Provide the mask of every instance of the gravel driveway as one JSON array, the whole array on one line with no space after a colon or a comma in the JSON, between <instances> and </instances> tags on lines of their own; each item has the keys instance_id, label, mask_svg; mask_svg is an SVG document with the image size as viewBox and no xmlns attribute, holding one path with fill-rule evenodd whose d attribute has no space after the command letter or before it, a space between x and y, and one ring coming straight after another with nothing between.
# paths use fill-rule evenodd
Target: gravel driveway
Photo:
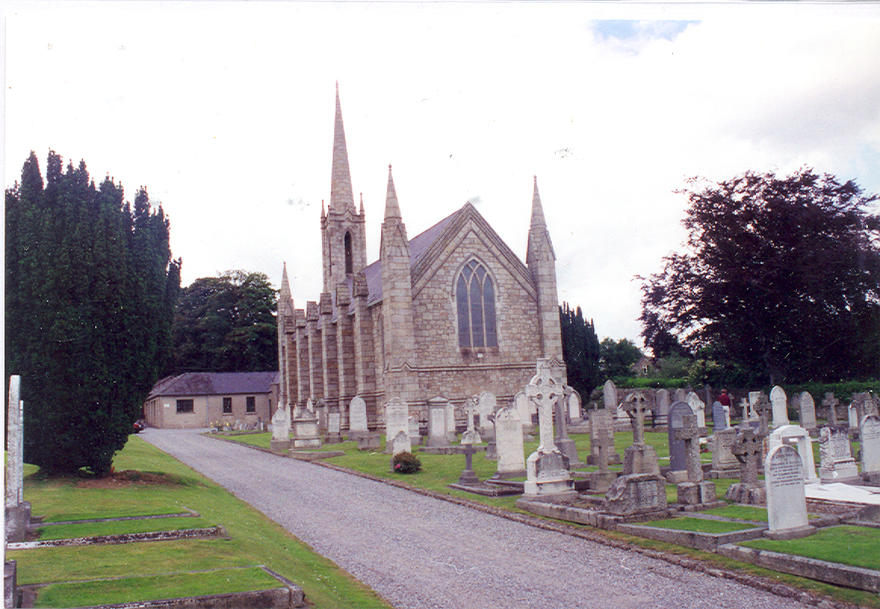
<instances>
[{"instance_id":1,"label":"gravel driveway","mask_svg":"<svg viewBox=\"0 0 880 609\"><path fill-rule=\"evenodd\" d=\"M681 607L779 609L805 606L792 600L627 551L533 527L345 473L200 436L192 431L147 429L141 436L231 491L378 592L397 608L477 609L670 608Z\"/></svg>"}]
</instances>

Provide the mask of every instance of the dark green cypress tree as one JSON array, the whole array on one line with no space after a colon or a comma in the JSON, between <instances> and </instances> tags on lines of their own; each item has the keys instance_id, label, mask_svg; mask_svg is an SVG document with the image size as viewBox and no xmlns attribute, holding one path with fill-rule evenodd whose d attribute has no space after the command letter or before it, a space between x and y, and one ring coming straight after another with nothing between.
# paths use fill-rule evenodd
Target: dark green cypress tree
<instances>
[{"instance_id":1,"label":"dark green cypress tree","mask_svg":"<svg viewBox=\"0 0 880 609\"><path fill-rule=\"evenodd\" d=\"M170 264L168 224L163 214L152 212L145 191L140 192L133 212L125 201L123 188L108 178L96 189L83 162L62 172L61 158L51 151L47 164L47 180L44 188L34 154L24 164L21 183L7 192L6 221L14 236L7 241L7 320L16 320L16 331L7 334L7 374L22 374L22 392L25 403L25 459L50 471L73 471L85 466L98 475L108 471L115 452L124 446L148 390L155 381L163 355L159 351L172 321L168 297L179 283L179 262Z\"/></svg>"},{"instance_id":2,"label":"dark green cypress tree","mask_svg":"<svg viewBox=\"0 0 880 609\"><path fill-rule=\"evenodd\" d=\"M599 343L592 320L589 323L585 322L580 306L573 311L566 302L560 308L560 316L563 352L568 380L568 384L576 389L581 395L585 401L592 391L599 383Z\"/></svg>"}]
</instances>

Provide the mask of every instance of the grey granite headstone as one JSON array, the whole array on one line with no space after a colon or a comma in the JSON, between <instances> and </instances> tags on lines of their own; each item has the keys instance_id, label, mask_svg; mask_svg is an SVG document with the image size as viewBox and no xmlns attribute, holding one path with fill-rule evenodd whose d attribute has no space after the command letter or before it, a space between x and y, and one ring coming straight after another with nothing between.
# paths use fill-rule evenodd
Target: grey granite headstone
<instances>
[{"instance_id":1,"label":"grey granite headstone","mask_svg":"<svg viewBox=\"0 0 880 609\"><path fill-rule=\"evenodd\" d=\"M446 415L447 444L448 442L450 444L455 441L457 437L456 424L455 407L451 402L447 402L445 409Z\"/></svg>"},{"instance_id":2,"label":"grey granite headstone","mask_svg":"<svg viewBox=\"0 0 880 609\"><path fill-rule=\"evenodd\" d=\"M419 422L417 418L413 416L409 416L407 424L407 430L413 445L417 445L421 444L420 426Z\"/></svg>"},{"instance_id":3,"label":"grey granite headstone","mask_svg":"<svg viewBox=\"0 0 880 609\"><path fill-rule=\"evenodd\" d=\"M336 405L332 405L327 412L327 428L326 443L339 443L342 441L341 430L341 413Z\"/></svg>"},{"instance_id":4,"label":"grey granite headstone","mask_svg":"<svg viewBox=\"0 0 880 609\"><path fill-rule=\"evenodd\" d=\"M835 482L854 479L858 477L858 468L852 456L847 431L835 428L822 427L819 435L820 455L820 469L819 476L822 482Z\"/></svg>"},{"instance_id":5,"label":"grey granite headstone","mask_svg":"<svg viewBox=\"0 0 880 609\"><path fill-rule=\"evenodd\" d=\"M572 389L566 398L569 418L572 422L578 422L582 419L581 402L580 395L577 391Z\"/></svg>"},{"instance_id":6,"label":"grey granite headstone","mask_svg":"<svg viewBox=\"0 0 880 609\"><path fill-rule=\"evenodd\" d=\"M678 388L673 392L672 403L681 401L686 403L687 397L688 392L683 388Z\"/></svg>"},{"instance_id":7,"label":"grey granite headstone","mask_svg":"<svg viewBox=\"0 0 880 609\"><path fill-rule=\"evenodd\" d=\"M716 433L727 428L727 419L724 407L720 402L716 401L712 404L713 426Z\"/></svg>"},{"instance_id":8,"label":"grey granite headstone","mask_svg":"<svg viewBox=\"0 0 880 609\"><path fill-rule=\"evenodd\" d=\"M666 388L657 390L655 398L655 418L658 424L667 424L670 405L670 397L669 392Z\"/></svg>"},{"instance_id":9,"label":"grey granite headstone","mask_svg":"<svg viewBox=\"0 0 880 609\"><path fill-rule=\"evenodd\" d=\"M514 406L523 425L524 433L529 433L533 428L531 420L531 411L528 398L523 391L519 391L514 396L513 400Z\"/></svg>"},{"instance_id":10,"label":"grey granite headstone","mask_svg":"<svg viewBox=\"0 0 880 609\"><path fill-rule=\"evenodd\" d=\"M603 399L604 407L612 412L614 412L619 404L617 390L615 385L612 380L608 379L603 386Z\"/></svg>"},{"instance_id":11,"label":"grey granite headstone","mask_svg":"<svg viewBox=\"0 0 880 609\"><path fill-rule=\"evenodd\" d=\"M812 530L808 523L804 485L804 474L801 458L795 449L787 445L779 445L769 452L764 462L765 480L769 529L767 535L774 538L789 538L809 534Z\"/></svg>"},{"instance_id":12,"label":"grey granite headstone","mask_svg":"<svg viewBox=\"0 0 880 609\"><path fill-rule=\"evenodd\" d=\"M487 391L483 391L477 397L477 412L479 415L479 431L483 440L490 440L494 438L494 422L493 424L494 413L497 408L497 401L495 395Z\"/></svg>"},{"instance_id":13,"label":"grey granite headstone","mask_svg":"<svg viewBox=\"0 0 880 609\"><path fill-rule=\"evenodd\" d=\"M836 426L838 423L836 406L840 403L833 392L826 392L822 401L822 406L826 408L828 420L831 426Z\"/></svg>"},{"instance_id":14,"label":"grey granite headstone","mask_svg":"<svg viewBox=\"0 0 880 609\"><path fill-rule=\"evenodd\" d=\"M614 451L614 428L611 414L606 408L590 411L590 431L591 453L588 457L588 464L600 466L604 465L621 463L620 456ZM600 444L604 444L606 451L605 457L600 459Z\"/></svg>"},{"instance_id":15,"label":"grey granite headstone","mask_svg":"<svg viewBox=\"0 0 880 609\"><path fill-rule=\"evenodd\" d=\"M732 448L735 441L737 432L734 428L728 428L715 432L712 453L712 467L710 473L711 477L716 478L730 478L735 477L739 474L740 466L739 462L733 453Z\"/></svg>"},{"instance_id":16,"label":"grey granite headstone","mask_svg":"<svg viewBox=\"0 0 880 609\"><path fill-rule=\"evenodd\" d=\"M685 471L687 466L685 447L684 441L676 437L675 432L683 427L683 417L689 415L695 414L691 407L685 402L675 402L671 407L669 413L668 436L668 443L670 458L670 471Z\"/></svg>"},{"instance_id":17,"label":"grey granite headstone","mask_svg":"<svg viewBox=\"0 0 880 609\"><path fill-rule=\"evenodd\" d=\"M620 515L632 515L642 513L648 513L666 509L668 504L666 499L665 482L662 477L654 474L634 474L617 477L607 492L603 504L603 509L608 512Z\"/></svg>"},{"instance_id":18,"label":"grey granite headstone","mask_svg":"<svg viewBox=\"0 0 880 609\"><path fill-rule=\"evenodd\" d=\"M725 497L738 503L753 504L765 504L766 495L764 486L758 483L758 469L763 449L763 437L750 426L744 425L737 429L737 435L731 450L740 463L740 482L730 486Z\"/></svg>"},{"instance_id":19,"label":"grey granite headstone","mask_svg":"<svg viewBox=\"0 0 880 609\"><path fill-rule=\"evenodd\" d=\"M787 397L783 388L777 385L772 388L770 394L770 400L772 407L772 427L777 427L790 424L787 412Z\"/></svg>"},{"instance_id":20,"label":"grey granite headstone","mask_svg":"<svg viewBox=\"0 0 880 609\"><path fill-rule=\"evenodd\" d=\"M291 424L289 407L279 404L271 419L272 431L272 436L269 447L273 450L287 450L290 446L290 428Z\"/></svg>"},{"instance_id":21,"label":"grey granite headstone","mask_svg":"<svg viewBox=\"0 0 880 609\"><path fill-rule=\"evenodd\" d=\"M700 455L700 429L696 415L685 414L681 418L681 427L674 431L675 439L680 440L684 443L686 464L687 480L677 484L678 503L691 505L708 503L716 499L714 483L704 481Z\"/></svg>"},{"instance_id":22,"label":"grey granite headstone","mask_svg":"<svg viewBox=\"0 0 880 609\"><path fill-rule=\"evenodd\" d=\"M809 431L815 430L817 425L815 410L815 403L812 396L809 392L805 391L799 395L799 412L800 426Z\"/></svg>"},{"instance_id":23,"label":"grey granite headstone","mask_svg":"<svg viewBox=\"0 0 880 609\"><path fill-rule=\"evenodd\" d=\"M633 438L633 444L625 449L624 458L624 474L640 474L644 473L659 474L659 467L655 449L644 442L644 418L649 409L646 398L643 392L636 392L629 395L623 405L625 410L632 420Z\"/></svg>"},{"instance_id":24,"label":"grey granite headstone","mask_svg":"<svg viewBox=\"0 0 880 609\"><path fill-rule=\"evenodd\" d=\"M497 457L497 469L496 478L508 478L526 475L522 425L517 412L513 408L506 407L499 410L495 416L496 445Z\"/></svg>"}]
</instances>

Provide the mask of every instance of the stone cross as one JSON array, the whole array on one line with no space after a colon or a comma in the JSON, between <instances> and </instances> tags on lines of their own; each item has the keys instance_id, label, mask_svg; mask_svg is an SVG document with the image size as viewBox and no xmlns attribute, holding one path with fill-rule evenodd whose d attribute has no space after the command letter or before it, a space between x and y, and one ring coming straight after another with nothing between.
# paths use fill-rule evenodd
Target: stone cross
<instances>
[{"instance_id":1,"label":"stone cross","mask_svg":"<svg viewBox=\"0 0 880 609\"><path fill-rule=\"evenodd\" d=\"M830 417L830 422L832 426L836 426L838 423L836 410L836 406L841 402L835 397L833 392L829 392L825 394L822 403L822 405L828 408Z\"/></svg>"},{"instance_id":2,"label":"stone cross","mask_svg":"<svg viewBox=\"0 0 880 609\"><path fill-rule=\"evenodd\" d=\"M476 450L472 442L464 443L463 441L463 447L459 449L465 456L466 463L465 468L460 476L458 483L465 485L471 485L478 484L479 480L472 468L472 459Z\"/></svg>"},{"instance_id":3,"label":"stone cross","mask_svg":"<svg viewBox=\"0 0 880 609\"><path fill-rule=\"evenodd\" d=\"M703 474L700 461L699 450L700 430L696 415L682 415L682 427L674 431L675 439L684 441L685 447L688 482L700 482L703 478Z\"/></svg>"},{"instance_id":4,"label":"stone cross","mask_svg":"<svg viewBox=\"0 0 880 609\"><path fill-rule=\"evenodd\" d=\"M645 396L642 392L637 392L629 395L624 403L623 408L631 418L633 431L633 444L644 444L644 419L645 413L648 408L647 400Z\"/></svg>"},{"instance_id":5,"label":"stone cross","mask_svg":"<svg viewBox=\"0 0 880 609\"><path fill-rule=\"evenodd\" d=\"M541 368L539 359L538 372L525 388L525 392L530 401L537 406L539 417L540 444L537 452L551 452L556 450L553 431L553 413L555 404L564 393L562 384L556 381L551 374L548 367Z\"/></svg>"},{"instance_id":6,"label":"stone cross","mask_svg":"<svg viewBox=\"0 0 880 609\"><path fill-rule=\"evenodd\" d=\"M467 431L474 432L475 430L475 416L477 409L477 404L475 399L473 397L467 398L464 405L464 409L467 417Z\"/></svg>"},{"instance_id":7,"label":"stone cross","mask_svg":"<svg viewBox=\"0 0 880 609\"><path fill-rule=\"evenodd\" d=\"M23 454L22 450L23 444L22 403L20 399L20 375L11 375L9 382L9 388L7 418L8 429L7 436L7 447L8 451L6 469L5 504L6 508L16 508L23 500Z\"/></svg>"},{"instance_id":8,"label":"stone cross","mask_svg":"<svg viewBox=\"0 0 880 609\"><path fill-rule=\"evenodd\" d=\"M741 481L747 485L758 485L758 464L763 451L763 446L762 437L754 432L751 428L743 427L738 430L737 436L732 448L733 453L741 463L740 472Z\"/></svg>"},{"instance_id":9,"label":"stone cross","mask_svg":"<svg viewBox=\"0 0 880 609\"><path fill-rule=\"evenodd\" d=\"M768 398L765 394L761 393L754 405L754 407L760 417L760 435L766 435L768 428L768 415L770 412L772 407Z\"/></svg>"}]
</instances>

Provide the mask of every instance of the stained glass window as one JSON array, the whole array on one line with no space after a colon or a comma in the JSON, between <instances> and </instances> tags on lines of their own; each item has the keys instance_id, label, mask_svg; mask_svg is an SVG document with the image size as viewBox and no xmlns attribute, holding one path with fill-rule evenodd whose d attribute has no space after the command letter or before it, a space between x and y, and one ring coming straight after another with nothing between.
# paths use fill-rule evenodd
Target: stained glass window
<instances>
[{"instance_id":1,"label":"stained glass window","mask_svg":"<svg viewBox=\"0 0 880 609\"><path fill-rule=\"evenodd\" d=\"M461 271L456 282L456 298L460 347L470 347L477 348L497 346L494 285L484 266L476 260L470 260Z\"/></svg>"}]
</instances>

